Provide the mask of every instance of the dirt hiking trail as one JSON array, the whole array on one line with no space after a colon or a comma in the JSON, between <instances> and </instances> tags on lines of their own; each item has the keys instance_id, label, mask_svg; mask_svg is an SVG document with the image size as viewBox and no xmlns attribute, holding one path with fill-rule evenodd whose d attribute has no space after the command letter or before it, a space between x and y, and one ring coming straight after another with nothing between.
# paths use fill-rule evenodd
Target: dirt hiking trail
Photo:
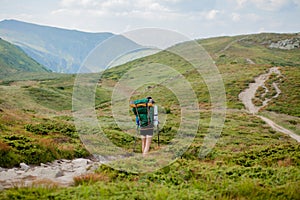
<instances>
[{"instance_id":1,"label":"dirt hiking trail","mask_svg":"<svg viewBox=\"0 0 300 200\"><path fill-rule=\"evenodd\" d=\"M261 87L267 88L265 86L265 82L269 79L270 75L274 73L279 75L281 74L278 67L274 67L269 69L269 72L261 75L256 78L254 83L250 83L248 88L239 94L239 99L242 101L246 108L248 112L259 117L275 130L283 133L288 135L299 142L300 142L300 136L296 134L289 130L288 130L277 124L273 121L265 117L259 115L258 112L261 108L267 105L269 101L273 99L278 97L280 95L281 91L278 87L277 83L273 82L275 83L272 84L276 91L276 95L268 99L268 98L264 100L262 106L255 106L252 101L252 100L255 96L256 92L260 86Z\"/></svg>"}]
</instances>

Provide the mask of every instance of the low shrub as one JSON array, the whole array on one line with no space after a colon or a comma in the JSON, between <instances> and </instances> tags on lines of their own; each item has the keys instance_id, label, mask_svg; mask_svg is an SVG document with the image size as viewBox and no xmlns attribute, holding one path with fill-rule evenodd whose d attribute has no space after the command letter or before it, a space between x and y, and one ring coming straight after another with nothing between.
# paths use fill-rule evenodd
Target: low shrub
<instances>
[{"instance_id":1,"label":"low shrub","mask_svg":"<svg viewBox=\"0 0 300 200\"><path fill-rule=\"evenodd\" d=\"M60 133L67 136L74 138L78 138L78 134L77 133L76 128L73 124L58 122L54 121L50 121L48 122L37 124L29 124L25 125L25 130L26 130L39 135L47 135L53 133Z\"/></svg>"},{"instance_id":2,"label":"low shrub","mask_svg":"<svg viewBox=\"0 0 300 200\"><path fill-rule=\"evenodd\" d=\"M0 166L3 167L9 167L18 165L21 159L21 156L16 154L9 145L0 140Z\"/></svg>"}]
</instances>

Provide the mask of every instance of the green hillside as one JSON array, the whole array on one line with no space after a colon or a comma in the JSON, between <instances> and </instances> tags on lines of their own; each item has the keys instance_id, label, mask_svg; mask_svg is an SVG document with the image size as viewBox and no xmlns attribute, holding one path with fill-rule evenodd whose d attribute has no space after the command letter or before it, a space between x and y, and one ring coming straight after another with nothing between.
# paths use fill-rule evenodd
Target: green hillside
<instances>
[{"instance_id":1,"label":"green hillside","mask_svg":"<svg viewBox=\"0 0 300 200\"><path fill-rule=\"evenodd\" d=\"M12 44L11 44L4 40L0 39L0 78L2 78L9 74L20 72L46 72L50 71L48 70L40 64L38 63L34 60L26 55L21 49Z\"/></svg>"},{"instance_id":2,"label":"green hillside","mask_svg":"<svg viewBox=\"0 0 300 200\"><path fill-rule=\"evenodd\" d=\"M80 68L82 63L87 55L98 45L109 38L114 36L114 34L106 32L100 33L92 33L46 26L35 24L14 20L4 20L0 22L0 37L18 46L32 58L54 72L63 73L77 73ZM140 46L128 39L120 36L123 40L122 45L135 48ZM104 65L99 67L105 67Z\"/></svg>"},{"instance_id":3,"label":"green hillside","mask_svg":"<svg viewBox=\"0 0 300 200\"><path fill-rule=\"evenodd\" d=\"M237 96L245 87L237 83L244 77L248 79L248 80L242 84L247 84L253 80L251 73L261 74L263 71L257 72L259 71L254 72L255 68L267 69L273 66L277 66L281 68L282 77L278 78L277 82L281 82L279 87L282 91L282 95L275 99L264 109L267 110L299 117L300 112L299 108L300 102L299 93L300 95L298 84L299 86L300 70L300 52L299 47L291 50L286 50L273 48L269 48L270 44L277 41L283 41L289 38L295 38L300 41L300 34L285 34L263 33L262 34L238 36L234 37L225 37L200 40L199 42L210 54L215 61L222 74L227 73L231 74L226 81L227 76L224 76L226 86L228 93L228 98L234 98L228 103L238 101Z\"/></svg>"},{"instance_id":4,"label":"green hillside","mask_svg":"<svg viewBox=\"0 0 300 200\"><path fill-rule=\"evenodd\" d=\"M127 132L122 131L115 122L110 99L114 88L126 73L145 65L155 63L171 66L179 72L189 81L198 99L200 110L200 124L195 138L189 148L181 156L178 148L178 155L172 164L151 173L138 174L117 170L103 165L93 174L79 176L75 178L75 185L66 189L50 183L33 187L15 188L0 193L0 199L111 199L281 199L299 199L300 171L300 145L297 141L282 133L275 131L257 116L248 113L237 96L258 76L276 65L281 71L281 77L271 76L269 83L277 82L282 94L270 101L268 105L260 110L261 115L267 116L281 125L299 134L300 123L299 116L300 73L300 47L289 50L269 47L280 41L295 41L299 34L263 34L204 39L198 41L209 53L216 64L223 78L226 91L227 104L226 119L222 133L215 147L205 158L199 158L199 154L210 126L211 106L208 89L200 75L183 59L167 51L129 62L123 65L109 69L102 74L89 74L79 75L87 81L94 77L102 77L95 89L95 107L98 119L106 136L115 144L130 153L135 145L134 130ZM72 111L72 92L76 76L55 74L47 76L33 75L8 76L0 85L0 148L0 166L5 167L17 165L21 162L36 163L50 161L55 159L80 157L89 155L80 142L74 125ZM159 114L165 121L160 128L160 143L163 147L173 142L179 127L181 116L178 99L171 91L161 85L142 85L132 94L131 100L151 95L161 107ZM154 135L151 150L157 150L158 137ZM87 128L86 135L98 132ZM136 151L140 152L138 147L141 141L137 138ZM172 77L175 84L178 77ZM144 160L150 164L153 160ZM117 160L121 165L123 160Z\"/></svg>"}]
</instances>

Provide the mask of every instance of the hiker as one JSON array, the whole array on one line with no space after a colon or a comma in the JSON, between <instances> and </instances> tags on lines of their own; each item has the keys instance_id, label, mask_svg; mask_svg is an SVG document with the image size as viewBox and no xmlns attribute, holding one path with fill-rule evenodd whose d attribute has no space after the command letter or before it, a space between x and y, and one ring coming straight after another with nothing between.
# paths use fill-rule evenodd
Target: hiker
<instances>
[{"instance_id":1,"label":"hiker","mask_svg":"<svg viewBox=\"0 0 300 200\"><path fill-rule=\"evenodd\" d=\"M137 100L135 101L130 104L134 113L136 117L136 121L137 125L140 129L140 134L142 142L142 151L143 155L146 155L149 151L153 135L154 129L154 108L153 104L155 103L152 97L146 97L148 98Z\"/></svg>"}]
</instances>

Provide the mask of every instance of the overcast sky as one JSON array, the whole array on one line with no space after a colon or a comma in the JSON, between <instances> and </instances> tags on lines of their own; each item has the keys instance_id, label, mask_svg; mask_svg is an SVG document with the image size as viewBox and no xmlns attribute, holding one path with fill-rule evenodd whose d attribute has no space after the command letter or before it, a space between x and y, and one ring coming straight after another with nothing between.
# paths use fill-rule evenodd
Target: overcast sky
<instances>
[{"instance_id":1,"label":"overcast sky","mask_svg":"<svg viewBox=\"0 0 300 200\"><path fill-rule=\"evenodd\" d=\"M300 32L300 0L0 0L0 20L7 19L15 19L39 24L91 32L111 32L117 34L132 30L141 28L154 27L173 30L192 38L199 38L226 35L234 35L250 33L267 32Z\"/></svg>"}]
</instances>

